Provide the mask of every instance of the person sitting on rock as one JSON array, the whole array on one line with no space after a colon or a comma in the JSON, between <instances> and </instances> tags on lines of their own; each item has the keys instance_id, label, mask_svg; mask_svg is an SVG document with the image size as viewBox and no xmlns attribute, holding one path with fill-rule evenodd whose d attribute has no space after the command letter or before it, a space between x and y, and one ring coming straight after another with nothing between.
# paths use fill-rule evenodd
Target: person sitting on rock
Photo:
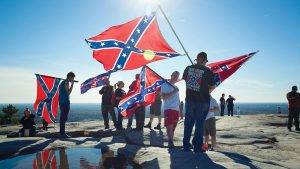
<instances>
[{"instance_id":1,"label":"person sitting on rock","mask_svg":"<svg viewBox=\"0 0 300 169\"><path fill-rule=\"evenodd\" d=\"M35 115L31 113L32 112L28 109L30 108L26 108L24 112L24 116L21 118L20 122L23 126L23 128L19 130L20 134L20 136L24 137L29 136L35 136L36 130L35 123L34 121Z\"/></svg>"}]
</instances>

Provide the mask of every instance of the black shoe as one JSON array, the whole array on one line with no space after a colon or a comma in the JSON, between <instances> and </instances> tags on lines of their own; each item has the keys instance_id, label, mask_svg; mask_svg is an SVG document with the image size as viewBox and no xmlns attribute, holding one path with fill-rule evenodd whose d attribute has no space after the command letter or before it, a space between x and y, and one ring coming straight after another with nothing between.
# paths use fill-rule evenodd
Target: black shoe
<instances>
[{"instance_id":1,"label":"black shoe","mask_svg":"<svg viewBox=\"0 0 300 169\"><path fill-rule=\"evenodd\" d=\"M161 130L161 123L157 123L159 124L155 127L154 128L154 129Z\"/></svg>"},{"instance_id":2,"label":"black shoe","mask_svg":"<svg viewBox=\"0 0 300 169\"><path fill-rule=\"evenodd\" d=\"M134 131L143 131L143 128L136 128L134 129L132 130Z\"/></svg>"},{"instance_id":3,"label":"black shoe","mask_svg":"<svg viewBox=\"0 0 300 169\"><path fill-rule=\"evenodd\" d=\"M300 129L298 128L294 129L297 131L300 131Z\"/></svg>"},{"instance_id":4,"label":"black shoe","mask_svg":"<svg viewBox=\"0 0 300 169\"><path fill-rule=\"evenodd\" d=\"M144 128L148 128L151 129L151 122L150 122L145 126L144 127Z\"/></svg>"},{"instance_id":5,"label":"black shoe","mask_svg":"<svg viewBox=\"0 0 300 169\"><path fill-rule=\"evenodd\" d=\"M168 144L168 148L171 149L175 147L173 141L170 141L169 139Z\"/></svg>"},{"instance_id":6,"label":"black shoe","mask_svg":"<svg viewBox=\"0 0 300 169\"><path fill-rule=\"evenodd\" d=\"M289 128L287 129L291 132L292 131L291 128Z\"/></svg>"},{"instance_id":7,"label":"black shoe","mask_svg":"<svg viewBox=\"0 0 300 169\"><path fill-rule=\"evenodd\" d=\"M194 153L205 153L207 151L201 150L203 149L199 150L195 150L194 148Z\"/></svg>"},{"instance_id":8,"label":"black shoe","mask_svg":"<svg viewBox=\"0 0 300 169\"><path fill-rule=\"evenodd\" d=\"M191 149L193 149L192 143L191 145L190 142L188 146L183 148L183 151L191 151Z\"/></svg>"},{"instance_id":9,"label":"black shoe","mask_svg":"<svg viewBox=\"0 0 300 169\"><path fill-rule=\"evenodd\" d=\"M61 133L60 138L69 138L72 137L66 134L62 134Z\"/></svg>"},{"instance_id":10,"label":"black shoe","mask_svg":"<svg viewBox=\"0 0 300 169\"><path fill-rule=\"evenodd\" d=\"M105 129L109 129L109 126L105 126Z\"/></svg>"}]
</instances>

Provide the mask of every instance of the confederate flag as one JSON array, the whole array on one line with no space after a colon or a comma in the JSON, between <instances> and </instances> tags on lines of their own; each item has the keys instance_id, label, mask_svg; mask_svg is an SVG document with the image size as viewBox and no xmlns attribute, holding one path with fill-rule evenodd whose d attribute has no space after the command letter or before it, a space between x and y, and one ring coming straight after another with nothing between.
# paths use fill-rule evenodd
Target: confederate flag
<instances>
[{"instance_id":1,"label":"confederate flag","mask_svg":"<svg viewBox=\"0 0 300 169\"><path fill-rule=\"evenodd\" d=\"M247 61L254 55L258 52L253 52L248 54L247 54L237 57L227 60L217 62L208 64L207 66L210 67L213 72L214 72L216 84L217 86L221 84L221 83L235 72Z\"/></svg>"},{"instance_id":2,"label":"confederate flag","mask_svg":"<svg viewBox=\"0 0 300 169\"><path fill-rule=\"evenodd\" d=\"M105 70L111 70L115 71L122 70L130 70L138 68L151 62L174 57L180 55L172 49L164 39L158 27L157 21L155 13L151 13L153 14L143 16L135 19L124 24L111 27L102 33L94 37L87 39L86 41L93 50L93 57L98 61L104 65Z\"/></svg>"}]
</instances>

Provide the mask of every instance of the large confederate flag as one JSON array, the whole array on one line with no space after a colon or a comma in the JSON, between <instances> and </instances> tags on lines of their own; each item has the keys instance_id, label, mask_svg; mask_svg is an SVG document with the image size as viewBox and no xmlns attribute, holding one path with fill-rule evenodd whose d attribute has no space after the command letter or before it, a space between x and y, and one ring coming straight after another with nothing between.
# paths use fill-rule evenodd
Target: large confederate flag
<instances>
[{"instance_id":1,"label":"large confederate flag","mask_svg":"<svg viewBox=\"0 0 300 169\"><path fill-rule=\"evenodd\" d=\"M56 78L37 74L36 76L37 80L37 96L36 100L34 104L34 110L38 116L42 117L46 121L49 123L55 123L55 119L57 115L58 106L58 102L59 84L61 79Z\"/></svg>"},{"instance_id":2,"label":"large confederate flag","mask_svg":"<svg viewBox=\"0 0 300 169\"><path fill-rule=\"evenodd\" d=\"M93 57L98 61L103 64L106 71L111 70L115 71L122 70L130 70L138 68L151 62L174 57L180 55L172 49L164 39L159 30L155 13L151 13L153 14L143 16L135 19L124 24L119 25L111 27L102 33L94 37L87 39L86 41L93 50Z\"/></svg>"}]
</instances>

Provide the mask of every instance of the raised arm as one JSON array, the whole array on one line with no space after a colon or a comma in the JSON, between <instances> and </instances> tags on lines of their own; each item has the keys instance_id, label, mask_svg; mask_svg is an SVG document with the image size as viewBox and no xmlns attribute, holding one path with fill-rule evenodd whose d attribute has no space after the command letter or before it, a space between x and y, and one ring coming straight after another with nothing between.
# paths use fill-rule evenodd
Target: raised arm
<instances>
[{"instance_id":1,"label":"raised arm","mask_svg":"<svg viewBox=\"0 0 300 169\"><path fill-rule=\"evenodd\" d=\"M68 83L65 83L65 88L69 96L71 94L73 87L74 81L71 81L71 85L69 88L69 82L65 81Z\"/></svg>"}]
</instances>

